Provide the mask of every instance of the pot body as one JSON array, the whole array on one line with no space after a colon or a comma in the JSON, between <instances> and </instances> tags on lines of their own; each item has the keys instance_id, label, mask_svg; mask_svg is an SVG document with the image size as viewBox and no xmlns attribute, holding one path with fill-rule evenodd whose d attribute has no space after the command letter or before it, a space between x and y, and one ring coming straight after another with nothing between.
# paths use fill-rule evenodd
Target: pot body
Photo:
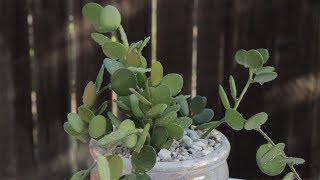
<instances>
[{"instance_id":1,"label":"pot body","mask_svg":"<svg viewBox=\"0 0 320 180\"><path fill-rule=\"evenodd\" d=\"M151 180L205 180L203 179L210 180L217 179L221 180L225 179L229 179L229 172L227 162L226 160L229 154L230 150L230 144L227 138L223 134L216 130L214 130L213 133L219 143L215 146L213 152L203 157L189 160L174 162L157 162L153 169L146 173L151 176ZM96 142L93 139L90 143L90 152L93 158L95 159L97 155L103 153L105 149L97 146ZM131 173L131 159L127 158L122 158L124 163L123 174L127 174ZM98 175L96 170L91 171L91 180L96 180Z\"/></svg>"}]
</instances>

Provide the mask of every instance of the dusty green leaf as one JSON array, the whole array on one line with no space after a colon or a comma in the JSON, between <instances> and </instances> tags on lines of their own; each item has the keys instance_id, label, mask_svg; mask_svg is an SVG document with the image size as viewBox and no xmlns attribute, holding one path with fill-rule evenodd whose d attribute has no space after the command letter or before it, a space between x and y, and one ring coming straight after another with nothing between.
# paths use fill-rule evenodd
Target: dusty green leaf
<instances>
[{"instance_id":1,"label":"dusty green leaf","mask_svg":"<svg viewBox=\"0 0 320 180\"><path fill-rule=\"evenodd\" d=\"M228 98L224 89L220 84L219 86L219 95L223 105L225 109L229 109L230 108L230 104Z\"/></svg>"},{"instance_id":2,"label":"dusty green leaf","mask_svg":"<svg viewBox=\"0 0 320 180\"><path fill-rule=\"evenodd\" d=\"M130 100L130 104L132 113L138 118L143 118L144 116L144 114L140 107L139 102L139 100L135 94L133 94L129 96Z\"/></svg>"},{"instance_id":3,"label":"dusty green leaf","mask_svg":"<svg viewBox=\"0 0 320 180\"><path fill-rule=\"evenodd\" d=\"M152 146L159 148L167 141L168 136L168 132L166 128L164 127L155 127L153 130L151 137L151 142Z\"/></svg>"},{"instance_id":4,"label":"dusty green leaf","mask_svg":"<svg viewBox=\"0 0 320 180\"><path fill-rule=\"evenodd\" d=\"M248 119L245 123L244 127L246 130L250 130L258 128L267 121L268 117L268 116L265 112L261 112L259 113L254 115Z\"/></svg>"},{"instance_id":5,"label":"dusty green leaf","mask_svg":"<svg viewBox=\"0 0 320 180\"><path fill-rule=\"evenodd\" d=\"M104 65L107 70L111 75L116 71L119 69L126 67L124 65L124 64L118 61L107 58L105 58L104 61Z\"/></svg>"},{"instance_id":6,"label":"dusty green leaf","mask_svg":"<svg viewBox=\"0 0 320 180\"><path fill-rule=\"evenodd\" d=\"M177 118L172 122L178 125L182 128L185 129L189 127L193 122L193 120L191 118L187 117L179 117Z\"/></svg>"},{"instance_id":7,"label":"dusty green leaf","mask_svg":"<svg viewBox=\"0 0 320 180\"><path fill-rule=\"evenodd\" d=\"M256 50L249 50L247 53L247 62L250 68L251 67L253 69L257 69L262 67L264 62L263 63L263 58L261 54Z\"/></svg>"},{"instance_id":8,"label":"dusty green leaf","mask_svg":"<svg viewBox=\"0 0 320 180\"><path fill-rule=\"evenodd\" d=\"M171 93L169 88L165 85L159 85L158 87L154 88L150 88L151 92L151 101L153 105L161 104L165 104L170 105L171 101Z\"/></svg>"},{"instance_id":9,"label":"dusty green leaf","mask_svg":"<svg viewBox=\"0 0 320 180\"><path fill-rule=\"evenodd\" d=\"M237 51L234 58L235 58L235 59L237 63L246 67L248 67L247 58L247 53L249 52L245 51L247 50L241 49Z\"/></svg>"},{"instance_id":10,"label":"dusty green leaf","mask_svg":"<svg viewBox=\"0 0 320 180\"><path fill-rule=\"evenodd\" d=\"M271 161L277 156L284 154L283 149L284 151L285 145L284 143L279 143L269 149L269 151L268 151L261 157L260 162L264 164L270 161Z\"/></svg>"},{"instance_id":11,"label":"dusty green leaf","mask_svg":"<svg viewBox=\"0 0 320 180\"><path fill-rule=\"evenodd\" d=\"M189 105L186 99L184 98L177 101L177 102L180 106L180 114L183 116L189 116Z\"/></svg>"},{"instance_id":12,"label":"dusty green leaf","mask_svg":"<svg viewBox=\"0 0 320 180\"><path fill-rule=\"evenodd\" d=\"M275 72L269 72L265 73L258 74L254 77L254 81L262 84L266 82L269 82L275 79L276 79L277 75L277 73Z\"/></svg>"},{"instance_id":13,"label":"dusty green leaf","mask_svg":"<svg viewBox=\"0 0 320 180\"><path fill-rule=\"evenodd\" d=\"M263 59L263 63L266 63L267 62L269 58L269 54L268 50L263 48L260 48L256 50L262 55Z\"/></svg>"},{"instance_id":14,"label":"dusty green leaf","mask_svg":"<svg viewBox=\"0 0 320 180\"><path fill-rule=\"evenodd\" d=\"M150 124L146 124L144 127L144 128L137 142L135 147L135 151L139 153L141 150L144 144L149 133L150 128Z\"/></svg>"},{"instance_id":15,"label":"dusty green leaf","mask_svg":"<svg viewBox=\"0 0 320 180\"><path fill-rule=\"evenodd\" d=\"M292 172L290 172L286 174L282 179L283 180L294 180L295 178L294 177L294 173Z\"/></svg>"},{"instance_id":16,"label":"dusty green leaf","mask_svg":"<svg viewBox=\"0 0 320 180\"><path fill-rule=\"evenodd\" d=\"M291 157L284 157L286 158L282 158L281 161L281 162L285 163L289 165L297 165L304 164L305 160L301 158Z\"/></svg>"},{"instance_id":17,"label":"dusty green leaf","mask_svg":"<svg viewBox=\"0 0 320 180\"><path fill-rule=\"evenodd\" d=\"M96 138L100 137L105 134L106 130L106 121L105 117L104 117L100 115L96 116L90 121L88 129L89 134L92 138Z\"/></svg>"},{"instance_id":18,"label":"dusty green leaf","mask_svg":"<svg viewBox=\"0 0 320 180\"><path fill-rule=\"evenodd\" d=\"M67 117L69 123L74 130L79 133L83 132L84 128L84 122L81 120L80 116L76 113L69 113Z\"/></svg>"},{"instance_id":19,"label":"dusty green leaf","mask_svg":"<svg viewBox=\"0 0 320 180\"><path fill-rule=\"evenodd\" d=\"M126 59L128 66L133 67L140 67L141 65L141 57L139 53L135 51L129 51L127 55L127 59Z\"/></svg>"},{"instance_id":20,"label":"dusty green leaf","mask_svg":"<svg viewBox=\"0 0 320 180\"><path fill-rule=\"evenodd\" d=\"M111 42L111 39L108 37L100 33L91 33L91 38L97 43L102 46L104 44L107 42Z\"/></svg>"},{"instance_id":21,"label":"dusty green leaf","mask_svg":"<svg viewBox=\"0 0 320 180\"><path fill-rule=\"evenodd\" d=\"M106 145L118 142L122 140L130 135L137 133L137 131L136 130L132 131L121 131L117 130L119 131L114 131L109 134L106 135L98 140L98 144L101 146L106 146Z\"/></svg>"},{"instance_id":22,"label":"dusty green leaf","mask_svg":"<svg viewBox=\"0 0 320 180\"><path fill-rule=\"evenodd\" d=\"M167 129L168 133L168 135L170 138L177 139L177 140L182 138L183 134L184 131L182 127L177 124L173 123L170 123L166 125L165 128Z\"/></svg>"},{"instance_id":23,"label":"dusty green leaf","mask_svg":"<svg viewBox=\"0 0 320 180\"><path fill-rule=\"evenodd\" d=\"M96 98L96 87L95 85L91 80L86 86L84 90L83 96L82 97L83 103L85 107L90 108L94 105Z\"/></svg>"},{"instance_id":24,"label":"dusty green leaf","mask_svg":"<svg viewBox=\"0 0 320 180\"><path fill-rule=\"evenodd\" d=\"M76 132L71 126L69 122L65 122L63 126L65 132L71 136L78 139L79 140L84 143L88 142L90 139L90 137L89 137L87 132L85 131L84 131L80 133Z\"/></svg>"},{"instance_id":25,"label":"dusty green leaf","mask_svg":"<svg viewBox=\"0 0 320 180\"><path fill-rule=\"evenodd\" d=\"M121 23L121 16L118 10L114 6L108 5L109 6L105 6L101 11L100 18L100 25L109 32L117 30Z\"/></svg>"},{"instance_id":26,"label":"dusty green leaf","mask_svg":"<svg viewBox=\"0 0 320 180\"><path fill-rule=\"evenodd\" d=\"M193 123L196 125L197 125L209 122L214 116L214 111L210 109L207 108L203 110L200 114L195 114L197 115L192 116Z\"/></svg>"},{"instance_id":27,"label":"dusty green leaf","mask_svg":"<svg viewBox=\"0 0 320 180\"><path fill-rule=\"evenodd\" d=\"M145 104L151 106L151 102L147 100L144 96L140 94L134 89L133 88L129 88L130 91L135 95L136 95L136 96L139 100L140 102Z\"/></svg>"},{"instance_id":28,"label":"dusty green leaf","mask_svg":"<svg viewBox=\"0 0 320 180\"><path fill-rule=\"evenodd\" d=\"M243 128L244 124L244 120L242 115L237 111L233 109L227 109L225 113L225 118L224 118L226 123L233 129L236 130L241 130Z\"/></svg>"},{"instance_id":29,"label":"dusty green leaf","mask_svg":"<svg viewBox=\"0 0 320 180\"><path fill-rule=\"evenodd\" d=\"M96 92L99 92L101 86L103 81L104 71L104 65L102 65L96 78L95 84L96 88Z\"/></svg>"},{"instance_id":30,"label":"dusty green leaf","mask_svg":"<svg viewBox=\"0 0 320 180\"><path fill-rule=\"evenodd\" d=\"M129 70L127 69L117 69L119 70L115 71L111 77L111 87L113 91L119 95L124 96L132 94L130 90L128 89L132 88L136 88L137 84L137 80L135 74Z\"/></svg>"},{"instance_id":31,"label":"dusty green leaf","mask_svg":"<svg viewBox=\"0 0 320 180\"><path fill-rule=\"evenodd\" d=\"M156 162L156 153L153 147L146 145L141 149L140 153L134 151L132 154L131 163L133 168L135 172L143 173L148 171L152 169L154 166Z\"/></svg>"},{"instance_id":32,"label":"dusty green leaf","mask_svg":"<svg viewBox=\"0 0 320 180\"><path fill-rule=\"evenodd\" d=\"M110 180L111 178L110 170L108 162L106 158L102 155L98 155L97 159L97 163L99 178L102 180Z\"/></svg>"},{"instance_id":33,"label":"dusty green leaf","mask_svg":"<svg viewBox=\"0 0 320 180\"><path fill-rule=\"evenodd\" d=\"M174 121L177 117L177 113L173 111L174 112L171 112L155 120L155 125L158 126L164 126Z\"/></svg>"},{"instance_id":34,"label":"dusty green leaf","mask_svg":"<svg viewBox=\"0 0 320 180\"><path fill-rule=\"evenodd\" d=\"M183 79L181 75L174 73L170 73L172 74L168 74L163 77L161 81L161 84L163 84L169 87L169 88L171 92L171 96L174 96L178 94L181 90L183 86Z\"/></svg>"},{"instance_id":35,"label":"dusty green leaf","mask_svg":"<svg viewBox=\"0 0 320 180\"><path fill-rule=\"evenodd\" d=\"M113 113L109 111L107 114L113 125L117 127L118 129L119 127L121 122Z\"/></svg>"},{"instance_id":36,"label":"dusty green leaf","mask_svg":"<svg viewBox=\"0 0 320 180\"><path fill-rule=\"evenodd\" d=\"M87 3L82 9L82 13L85 19L86 19L92 23L95 24L99 24L100 22L100 15L103 8L99 4L95 3Z\"/></svg>"},{"instance_id":37,"label":"dusty green leaf","mask_svg":"<svg viewBox=\"0 0 320 180\"><path fill-rule=\"evenodd\" d=\"M107 157L108 165L109 163L110 175L110 180L117 180L121 177L123 168L123 162L121 157L115 154L112 155Z\"/></svg>"},{"instance_id":38,"label":"dusty green leaf","mask_svg":"<svg viewBox=\"0 0 320 180\"><path fill-rule=\"evenodd\" d=\"M229 78L229 83L231 95L233 99L237 99L237 90L236 86L235 81L232 75L230 75Z\"/></svg>"},{"instance_id":39,"label":"dusty green leaf","mask_svg":"<svg viewBox=\"0 0 320 180\"><path fill-rule=\"evenodd\" d=\"M256 159L259 169L264 173L270 176L275 176L280 174L284 169L286 165L285 163L281 162L281 160L283 157L279 155L277 156L273 159L272 160L265 163L262 163L261 160L264 155L268 152L269 152L272 147L272 145L270 144L265 144L260 146L256 154Z\"/></svg>"},{"instance_id":40,"label":"dusty green leaf","mask_svg":"<svg viewBox=\"0 0 320 180\"><path fill-rule=\"evenodd\" d=\"M157 105L156 105L147 111L146 116L147 118L151 119L158 118L164 111L167 107L167 105L165 104L159 104Z\"/></svg>"},{"instance_id":41,"label":"dusty green leaf","mask_svg":"<svg viewBox=\"0 0 320 180\"><path fill-rule=\"evenodd\" d=\"M205 102L203 98L200 96L198 95L194 97L191 101L191 109L194 114L198 114L202 112L204 110L205 106Z\"/></svg>"},{"instance_id":42,"label":"dusty green leaf","mask_svg":"<svg viewBox=\"0 0 320 180\"><path fill-rule=\"evenodd\" d=\"M254 72L257 76L259 74L272 72L276 69L275 68L270 66L264 66L266 67L262 67L260 68L255 70Z\"/></svg>"},{"instance_id":43,"label":"dusty green leaf","mask_svg":"<svg viewBox=\"0 0 320 180\"><path fill-rule=\"evenodd\" d=\"M126 58L127 52L127 51L126 47L122 44L118 42L114 42L110 41L112 42L105 42L102 47L103 51L104 54L108 57L115 60L118 59L122 59L122 60Z\"/></svg>"},{"instance_id":44,"label":"dusty green leaf","mask_svg":"<svg viewBox=\"0 0 320 180\"><path fill-rule=\"evenodd\" d=\"M159 61L155 61L152 65L151 70L151 82L153 86L155 86L159 85L162 79L163 75L163 68L160 62Z\"/></svg>"},{"instance_id":45,"label":"dusty green leaf","mask_svg":"<svg viewBox=\"0 0 320 180\"><path fill-rule=\"evenodd\" d=\"M176 104L176 105L169 106L163 111L162 115L166 115L165 114L175 111L173 112L178 112L180 109L180 105Z\"/></svg>"},{"instance_id":46,"label":"dusty green leaf","mask_svg":"<svg viewBox=\"0 0 320 180\"><path fill-rule=\"evenodd\" d=\"M93 112L88 108L82 105L83 106L78 107L78 114L82 120L88 123L89 123L91 119L95 116Z\"/></svg>"}]
</instances>

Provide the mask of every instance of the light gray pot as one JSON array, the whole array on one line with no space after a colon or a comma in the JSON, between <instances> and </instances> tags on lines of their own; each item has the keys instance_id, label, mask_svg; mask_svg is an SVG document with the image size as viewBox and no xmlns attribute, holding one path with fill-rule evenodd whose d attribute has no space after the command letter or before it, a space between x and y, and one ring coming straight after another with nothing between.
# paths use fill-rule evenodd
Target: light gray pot
<instances>
[{"instance_id":1,"label":"light gray pot","mask_svg":"<svg viewBox=\"0 0 320 180\"><path fill-rule=\"evenodd\" d=\"M227 162L226 160L229 154L230 150L230 144L227 138L223 134L216 130L214 130L213 133L214 135L221 144L216 145L213 152L203 157L190 160L181 161L177 162L157 162L153 169L148 172L152 180L202 180L204 179L209 180L218 179L220 180L229 179L229 172ZM97 155L103 153L105 149L97 146L97 144L94 140L90 140L90 152L93 158L96 159ZM124 162L123 174L129 174L131 171L131 159L127 158L122 158ZM97 175L96 169L91 174L91 179L94 180Z\"/></svg>"}]
</instances>

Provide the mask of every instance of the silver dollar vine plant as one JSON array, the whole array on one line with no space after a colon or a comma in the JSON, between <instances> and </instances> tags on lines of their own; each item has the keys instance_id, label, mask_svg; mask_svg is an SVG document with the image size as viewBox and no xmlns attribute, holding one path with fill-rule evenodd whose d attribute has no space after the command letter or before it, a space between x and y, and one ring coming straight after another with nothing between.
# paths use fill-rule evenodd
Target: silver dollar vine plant
<instances>
[{"instance_id":1,"label":"silver dollar vine plant","mask_svg":"<svg viewBox=\"0 0 320 180\"><path fill-rule=\"evenodd\" d=\"M239 96L237 94L236 82L232 76L229 77L230 95L234 104L232 106L223 87L219 85L219 92L220 98L225 109L225 116L218 121L213 121L199 125L197 128L203 130L207 130L203 137L205 137L215 128L224 123L228 124L233 129L238 131L243 129L250 131L255 130L265 138L267 142L259 147L256 154L256 159L259 169L264 173L270 176L275 176L280 174L285 168L287 164L291 171L285 175L283 179L301 179L299 175L295 170L294 165L304 164L304 159L293 157L289 157L284 153L285 143L276 143L260 128L268 120L268 115L264 112L258 113L246 119L237 110L247 90L251 84L258 84L262 85L273 80L277 77L277 73L273 71L276 69L270 66L264 66L269 58L269 52L265 49L255 49L257 50L252 49L247 51L242 49L237 51L235 55L236 62L248 69L249 75L248 79L244 87Z\"/></svg>"},{"instance_id":2,"label":"silver dollar vine plant","mask_svg":"<svg viewBox=\"0 0 320 180\"><path fill-rule=\"evenodd\" d=\"M248 130L257 130L267 139L268 143L260 147L257 153L257 161L261 170L268 175L278 175L283 169L287 163L292 170L285 178L300 178L292 166L303 163L303 159L288 157L284 154L284 144L275 144L259 127L266 122L268 116L264 113L258 113L247 120L236 110L250 84L255 82L262 83L273 80L277 75L272 67L262 67L268 58L268 52L264 49L246 51L241 50L236 53L236 61L249 69L249 79L242 93L237 97L236 88L233 78L230 76L231 94L235 103L232 109L226 94L221 86L219 92L223 103L226 109L225 117L218 121L211 121L214 116L213 110L206 108L207 98L200 96L194 96L189 104L188 100L191 96L179 94L183 86L183 79L180 74L172 73L163 76L163 68L160 62L156 61L152 63L151 68L147 68L147 61L141 53L150 38L129 44L126 34L121 24L121 16L118 10L110 5L103 7L95 3L88 3L82 8L83 17L92 24L97 32L91 34L92 39L100 45L103 52L106 56L96 78L95 82L91 81L86 85L83 95L83 104L74 112L68 114L64 129L69 135L85 143L92 139L96 140L99 146L107 148L107 152L98 156L96 161L87 169L76 172L71 179L76 180L84 180L94 168L98 168L98 175L101 180L150 179L147 172L153 168L156 162L156 152L163 148L169 148L174 141L182 138L185 129L194 124L199 129L206 131L204 137L208 136L210 132L224 122L236 130L240 130L244 127ZM131 161L132 173L122 176L123 164L122 158L114 152L117 146L125 146L132 151ZM108 101L99 103L98 99L102 99L102 94L107 90L117 93L117 98L113 100L120 112L126 118L120 118L111 112L107 110ZM110 83L103 85L103 79L105 70L111 75Z\"/></svg>"}]
</instances>

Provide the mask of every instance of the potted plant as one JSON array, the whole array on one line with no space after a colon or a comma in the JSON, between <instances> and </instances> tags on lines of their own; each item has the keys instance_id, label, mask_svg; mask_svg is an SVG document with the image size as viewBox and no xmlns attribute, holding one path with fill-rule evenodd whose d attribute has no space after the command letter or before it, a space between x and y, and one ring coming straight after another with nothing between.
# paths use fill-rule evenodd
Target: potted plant
<instances>
[{"instance_id":1,"label":"potted plant","mask_svg":"<svg viewBox=\"0 0 320 180\"><path fill-rule=\"evenodd\" d=\"M154 61L149 69L147 63L141 52L150 38L129 44L124 30L121 24L121 16L118 10L110 5L103 7L95 3L88 3L83 8L82 12L85 18L93 24L98 33L91 33L91 38L102 47L103 52L106 56L96 78L95 82L90 81L84 89L83 98L83 104L78 109L77 113L69 113L64 128L67 133L85 143L89 142L90 152L96 161L87 169L75 173L71 179L85 179L91 172L91 179L189 179L193 178L206 179L228 179L228 167L226 161L231 146L225 136L215 129L224 122L235 130L257 130L268 142L259 147L256 156L257 163L262 172L271 176L280 174L287 164L291 170L285 177L289 179L300 178L292 165L301 164L305 161L299 158L287 157L284 152L284 143L275 144L260 128L268 119L267 113L261 112L246 119L237 111L238 107L250 84L257 83L262 84L273 80L278 76L273 67L264 66L269 57L268 51L264 49L250 50L238 50L235 56L237 63L242 65L249 70L249 79L241 92L238 96L234 77L229 77L231 95L233 103L231 103L223 87L219 86L219 94L225 110L225 116L218 121L213 120L214 111L206 107L207 99L201 96L196 96L191 99L189 95L183 95L179 94L183 86L183 79L179 74L171 73L163 76L163 68L160 62ZM117 98L113 100L124 118L120 118L111 112L105 112L108 102L104 102L99 105L97 100L105 90L112 90L117 94ZM106 70L111 76L110 83L103 86L103 77ZM119 31L121 41L116 37Z\"/></svg>"}]
</instances>

